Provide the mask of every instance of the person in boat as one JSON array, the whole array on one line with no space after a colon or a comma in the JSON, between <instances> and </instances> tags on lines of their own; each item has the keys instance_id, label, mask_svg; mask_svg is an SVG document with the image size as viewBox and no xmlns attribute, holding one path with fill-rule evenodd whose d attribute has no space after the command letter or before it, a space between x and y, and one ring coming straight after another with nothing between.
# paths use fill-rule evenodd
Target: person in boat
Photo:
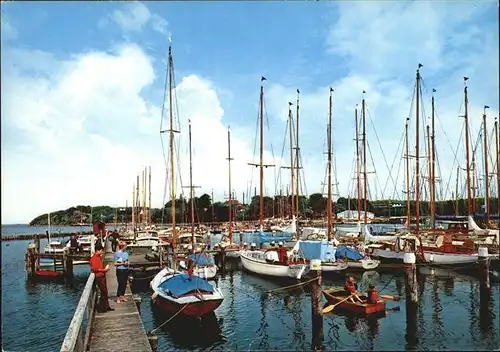
<instances>
[{"instance_id":1,"label":"person in boat","mask_svg":"<svg viewBox=\"0 0 500 352\"><path fill-rule=\"evenodd\" d=\"M377 288L374 285L370 284L369 287L367 294L367 297L368 303L373 304L377 303L379 299L379 296Z\"/></svg>"},{"instance_id":2,"label":"person in boat","mask_svg":"<svg viewBox=\"0 0 500 352\"><path fill-rule=\"evenodd\" d=\"M75 252L77 251L79 246L77 238L78 238L76 233L75 232L70 240L70 251Z\"/></svg>"},{"instance_id":3,"label":"person in boat","mask_svg":"<svg viewBox=\"0 0 500 352\"><path fill-rule=\"evenodd\" d=\"M106 279L106 274L109 270L109 267L104 267L102 260L103 248L102 244L98 243L95 246L95 251L94 255L90 258L90 262L91 272L95 274L96 282L98 287L100 291L99 307L101 312L114 311L114 309L110 307L108 296L107 284Z\"/></svg>"},{"instance_id":4,"label":"person in boat","mask_svg":"<svg viewBox=\"0 0 500 352\"><path fill-rule=\"evenodd\" d=\"M283 247L283 242L280 241L278 244L278 250L277 248L279 261L281 263L287 263L288 261L288 251L287 249Z\"/></svg>"},{"instance_id":5,"label":"person in boat","mask_svg":"<svg viewBox=\"0 0 500 352\"><path fill-rule=\"evenodd\" d=\"M355 282L353 277L351 275L347 280L344 286L345 291L346 291L351 295L350 300L351 302L356 303L356 301L361 302L362 302L361 298L357 295L357 285Z\"/></svg>"},{"instance_id":6,"label":"person in boat","mask_svg":"<svg viewBox=\"0 0 500 352\"><path fill-rule=\"evenodd\" d=\"M119 250L115 253L113 261L116 268L116 274L118 286L116 296L116 302L119 303L126 302L127 300L124 295L125 295L126 287L129 271L129 256L125 249L127 246L125 242L122 241L118 243Z\"/></svg>"},{"instance_id":7,"label":"person in boat","mask_svg":"<svg viewBox=\"0 0 500 352\"><path fill-rule=\"evenodd\" d=\"M254 251L256 248L256 244L255 243L251 243L251 245L250 250Z\"/></svg>"}]
</instances>

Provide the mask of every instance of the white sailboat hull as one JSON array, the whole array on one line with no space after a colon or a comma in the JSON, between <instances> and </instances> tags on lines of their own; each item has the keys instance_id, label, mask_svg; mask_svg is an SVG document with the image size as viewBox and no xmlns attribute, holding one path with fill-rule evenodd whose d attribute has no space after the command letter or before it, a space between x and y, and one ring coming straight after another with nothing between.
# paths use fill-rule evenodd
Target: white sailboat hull
<instances>
[{"instance_id":1,"label":"white sailboat hull","mask_svg":"<svg viewBox=\"0 0 500 352\"><path fill-rule=\"evenodd\" d=\"M327 262L322 262L321 265L321 271L324 272L337 272L346 270L349 266L349 264L345 262L339 262L332 262L331 263Z\"/></svg>"},{"instance_id":2,"label":"white sailboat hull","mask_svg":"<svg viewBox=\"0 0 500 352\"><path fill-rule=\"evenodd\" d=\"M351 269L352 269L372 270L378 267L380 263L380 261L375 259L362 259L358 261L349 261L347 266Z\"/></svg>"},{"instance_id":3,"label":"white sailboat hull","mask_svg":"<svg viewBox=\"0 0 500 352\"><path fill-rule=\"evenodd\" d=\"M478 253L464 254L449 253L445 253L429 251L424 251L424 257L426 261L432 264L449 265L472 264L478 262Z\"/></svg>"},{"instance_id":4,"label":"white sailboat hull","mask_svg":"<svg viewBox=\"0 0 500 352\"><path fill-rule=\"evenodd\" d=\"M280 277L296 277L307 274L309 270L309 266L306 264L284 265L278 264L270 264L265 261L265 251L240 251L240 257L244 268L249 271L261 275Z\"/></svg>"}]
</instances>

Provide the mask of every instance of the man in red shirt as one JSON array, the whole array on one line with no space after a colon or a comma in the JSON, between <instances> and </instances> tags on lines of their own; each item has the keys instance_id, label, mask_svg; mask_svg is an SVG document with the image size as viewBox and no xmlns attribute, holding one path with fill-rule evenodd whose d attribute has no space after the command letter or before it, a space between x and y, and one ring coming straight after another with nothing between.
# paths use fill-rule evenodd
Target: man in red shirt
<instances>
[{"instance_id":1,"label":"man in red shirt","mask_svg":"<svg viewBox=\"0 0 500 352\"><path fill-rule=\"evenodd\" d=\"M98 242L95 246L95 253L90 259L91 272L95 274L96 281L98 286L100 290L100 298L98 306L102 312L113 311L115 310L109 306L108 294L106 278L106 273L109 269L108 265L106 268L103 265L102 258L103 248L102 244Z\"/></svg>"}]
</instances>

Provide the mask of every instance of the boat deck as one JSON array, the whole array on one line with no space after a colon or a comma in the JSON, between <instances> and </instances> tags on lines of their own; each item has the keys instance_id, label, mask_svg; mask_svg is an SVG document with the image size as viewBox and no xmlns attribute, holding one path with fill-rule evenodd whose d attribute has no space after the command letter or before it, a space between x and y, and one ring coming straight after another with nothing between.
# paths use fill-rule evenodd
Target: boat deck
<instances>
[{"instance_id":1,"label":"boat deck","mask_svg":"<svg viewBox=\"0 0 500 352\"><path fill-rule=\"evenodd\" d=\"M110 269L107 274L107 285L110 304L114 311L103 313L96 312L92 328L92 336L90 342L90 351L152 351L152 349L147 336L138 310L132 296L129 283L127 285L125 297L129 301L118 304L116 302L116 291L117 287L116 270L115 266L110 264ZM114 253L105 255L104 262L111 263Z\"/></svg>"}]
</instances>

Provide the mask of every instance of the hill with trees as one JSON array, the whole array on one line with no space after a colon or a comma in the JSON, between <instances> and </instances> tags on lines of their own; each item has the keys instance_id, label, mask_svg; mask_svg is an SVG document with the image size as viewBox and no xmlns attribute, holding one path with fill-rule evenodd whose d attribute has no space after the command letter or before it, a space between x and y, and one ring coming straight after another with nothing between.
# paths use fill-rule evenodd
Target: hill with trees
<instances>
[{"instance_id":1,"label":"hill with trees","mask_svg":"<svg viewBox=\"0 0 500 352\"><path fill-rule=\"evenodd\" d=\"M117 222L123 223L132 221L132 208L103 206L78 205L67 209L50 213L51 225L75 225L81 222L86 223L99 220L109 223ZM221 222L228 221L228 202L216 202L212 204L211 196L204 194L194 199L195 217L195 222ZM327 198L318 192L307 197L299 196L299 208L301 216L313 219L318 219L326 216ZM406 201L389 200L381 200L367 201L367 211L374 213L376 217L406 216ZM264 217L278 217L289 216L291 205L291 196L275 196L274 198L265 196L264 201ZM258 196L253 196L249 204L243 204L236 200L231 202L237 220L259 220L260 204ZM441 215L466 215L467 207L465 199L441 201L436 203L436 214ZM182 197L176 200L176 223L189 223L191 218L190 211L192 202ZM151 215L153 223L171 223L171 200L165 204L164 209L152 208ZM334 212L338 213L348 209L356 210L357 204L357 199L341 197L336 201L332 203ZM29 225L48 225L48 213L37 216ZM484 198L475 198L475 213L483 213ZM422 216L429 215L429 204L425 201L420 201L420 212ZM496 198L490 198L490 214L498 213ZM415 208L415 201L410 201L412 216Z\"/></svg>"}]
</instances>

